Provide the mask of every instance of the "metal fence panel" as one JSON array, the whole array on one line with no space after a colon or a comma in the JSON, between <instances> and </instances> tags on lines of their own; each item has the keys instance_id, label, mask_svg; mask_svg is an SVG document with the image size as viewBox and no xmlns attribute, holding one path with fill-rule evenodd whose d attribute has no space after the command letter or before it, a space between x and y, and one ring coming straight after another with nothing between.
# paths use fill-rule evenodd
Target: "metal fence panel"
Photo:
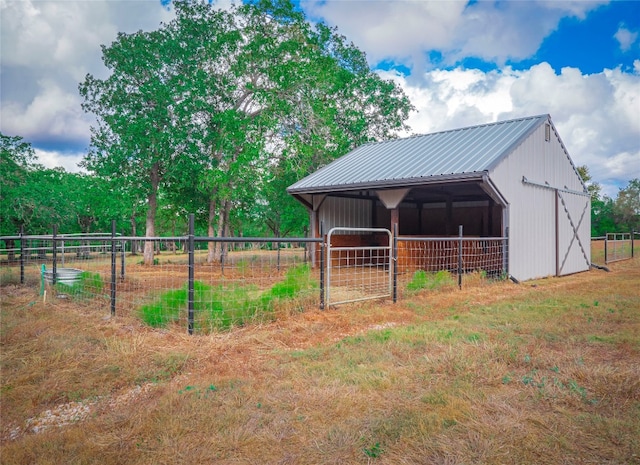
<instances>
[{"instance_id":1,"label":"metal fence panel","mask_svg":"<svg viewBox=\"0 0 640 465\"><path fill-rule=\"evenodd\" d=\"M325 300L327 305L334 305L352 302L388 297L392 296L392 250L391 231L381 228L348 228L338 227L331 229L327 235L326 288Z\"/></svg>"},{"instance_id":2,"label":"metal fence panel","mask_svg":"<svg viewBox=\"0 0 640 465\"><path fill-rule=\"evenodd\" d=\"M432 289L444 287L462 287L464 280L491 278L506 278L508 274L508 239L504 237L482 238L454 237L441 238L425 237L412 237L400 236L398 240L398 252L397 263L399 280L398 286L403 294L409 291L423 289Z\"/></svg>"}]
</instances>

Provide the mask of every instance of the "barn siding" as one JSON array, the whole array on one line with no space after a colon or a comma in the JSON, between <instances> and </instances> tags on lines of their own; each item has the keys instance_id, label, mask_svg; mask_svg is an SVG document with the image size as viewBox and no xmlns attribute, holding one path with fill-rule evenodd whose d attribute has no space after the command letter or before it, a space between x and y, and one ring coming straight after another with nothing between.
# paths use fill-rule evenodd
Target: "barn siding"
<instances>
[{"instance_id":1,"label":"barn siding","mask_svg":"<svg viewBox=\"0 0 640 465\"><path fill-rule=\"evenodd\" d=\"M320 208L319 215L319 219L323 224L325 233L334 227L369 228L372 222L371 217L371 200L335 197L327 197Z\"/></svg>"},{"instance_id":2,"label":"barn siding","mask_svg":"<svg viewBox=\"0 0 640 465\"><path fill-rule=\"evenodd\" d=\"M509 203L509 260L510 274L520 280L534 279L556 274L556 202L554 190L523 183L523 175L530 181L583 192L583 185L556 132L551 125L551 141L545 141L545 125L542 124L516 148L496 165L490 172L491 179ZM588 268L583 255L572 249L564 267L572 272L583 271ZM582 244L590 244L590 215L585 215L580 230ZM561 239L573 233L568 221L559 221ZM558 215L565 215L561 209Z\"/></svg>"}]
</instances>

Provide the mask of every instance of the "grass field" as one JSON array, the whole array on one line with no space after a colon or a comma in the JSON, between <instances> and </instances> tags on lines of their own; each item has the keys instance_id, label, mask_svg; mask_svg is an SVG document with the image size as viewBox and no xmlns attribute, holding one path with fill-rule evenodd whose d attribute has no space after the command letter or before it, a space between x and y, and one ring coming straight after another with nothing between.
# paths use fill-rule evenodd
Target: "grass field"
<instances>
[{"instance_id":1,"label":"grass field","mask_svg":"<svg viewBox=\"0 0 640 465\"><path fill-rule=\"evenodd\" d=\"M596 270L571 276L522 283L498 282L481 287L420 291L398 303L376 302L286 314L272 322L204 336L189 336L180 331L150 328L132 315L109 318L104 311L76 301L42 301L34 287L8 285L1 288L0 373L1 425L0 462L4 464L405 464L640 464L640 258L611 264L611 273Z\"/></svg>"}]
</instances>

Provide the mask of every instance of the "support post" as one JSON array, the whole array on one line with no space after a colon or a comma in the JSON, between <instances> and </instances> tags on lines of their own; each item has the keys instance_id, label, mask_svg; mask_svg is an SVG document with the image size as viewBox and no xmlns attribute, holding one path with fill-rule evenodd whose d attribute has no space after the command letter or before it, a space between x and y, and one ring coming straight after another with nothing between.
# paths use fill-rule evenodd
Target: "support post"
<instances>
[{"instance_id":1,"label":"support post","mask_svg":"<svg viewBox=\"0 0 640 465\"><path fill-rule=\"evenodd\" d=\"M320 255L319 259L320 273L320 309L323 310L325 309L325 267L324 263L325 255L324 227L322 222L320 225L320 236L322 239L320 247Z\"/></svg>"},{"instance_id":2,"label":"support post","mask_svg":"<svg viewBox=\"0 0 640 465\"><path fill-rule=\"evenodd\" d=\"M463 251L463 226L459 224L459 234L458 257L458 286L460 290L462 287L462 279L463 261L462 257Z\"/></svg>"},{"instance_id":3,"label":"support post","mask_svg":"<svg viewBox=\"0 0 640 465\"><path fill-rule=\"evenodd\" d=\"M604 261L606 265L608 262L608 233L605 232L604 247Z\"/></svg>"},{"instance_id":4,"label":"support post","mask_svg":"<svg viewBox=\"0 0 640 465\"><path fill-rule=\"evenodd\" d=\"M192 335L194 331L194 288L195 266L195 261L194 256L195 252L194 227L194 214L189 214L188 249L188 334Z\"/></svg>"},{"instance_id":5,"label":"support post","mask_svg":"<svg viewBox=\"0 0 640 465\"><path fill-rule=\"evenodd\" d=\"M632 228L631 233L631 258L634 258L634 238L635 232Z\"/></svg>"},{"instance_id":6,"label":"support post","mask_svg":"<svg viewBox=\"0 0 640 465\"><path fill-rule=\"evenodd\" d=\"M317 212L314 210L310 210L310 238L317 238L318 236ZM317 266L317 252L318 250L316 242L309 244L311 259L311 267L314 268Z\"/></svg>"},{"instance_id":7,"label":"support post","mask_svg":"<svg viewBox=\"0 0 640 465\"><path fill-rule=\"evenodd\" d=\"M57 278L57 242L56 238L57 234L57 225L53 225L52 245L53 249L52 278L52 285L55 286Z\"/></svg>"},{"instance_id":8,"label":"support post","mask_svg":"<svg viewBox=\"0 0 640 465\"><path fill-rule=\"evenodd\" d=\"M110 292L110 296L111 316L114 317L116 313L116 262L117 264L116 256L116 243L115 239L116 233L116 221L112 219L111 228L111 275Z\"/></svg>"},{"instance_id":9,"label":"support post","mask_svg":"<svg viewBox=\"0 0 640 465\"><path fill-rule=\"evenodd\" d=\"M391 263L393 267L393 290L392 288L393 303L397 303L397 290L398 268L398 223L394 223L393 236L392 256Z\"/></svg>"},{"instance_id":10,"label":"support post","mask_svg":"<svg viewBox=\"0 0 640 465\"><path fill-rule=\"evenodd\" d=\"M24 225L21 225L20 228L20 283L24 285L24 271L25 267L24 246Z\"/></svg>"},{"instance_id":11,"label":"support post","mask_svg":"<svg viewBox=\"0 0 640 465\"><path fill-rule=\"evenodd\" d=\"M452 197L448 196L446 200L446 218L445 231L445 235L450 236L448 235L453 235L453 204Z\"/></svg>"},{"instance_id":12,"label":"support post","mask_svg":"<svg viewBox=\"0 0 640 465\"><path fill-rule=\"evenodd\" d=\"M392 231L396 230L394 225L398 225L399 223L399 209L397 208L393 208L390 212L390 230Z\"/></svg>"}]
</instances>

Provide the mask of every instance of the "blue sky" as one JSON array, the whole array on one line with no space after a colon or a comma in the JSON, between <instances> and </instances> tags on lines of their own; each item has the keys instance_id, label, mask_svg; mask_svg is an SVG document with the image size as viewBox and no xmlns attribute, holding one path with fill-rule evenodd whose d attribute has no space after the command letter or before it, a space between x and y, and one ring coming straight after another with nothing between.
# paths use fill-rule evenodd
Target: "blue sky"
<instances>
[{"instance_id":1,"label":"blue sky","mask_svg":"<svg viewBox=\"0 0 640 465\"><path fill-rule=\"evenodd\" d=\"M557 29L543 41L538 51L533 57L511 64L515 69L526 69L538 62L546 61L558 72L563 67L569 66L578 68L584 73L589 74L601 72L603 68L611 69L621 65L624 70L633 70L633 60L640 57L636 36L635 48L629 43L629 49L623 50L619 41L615 36L621 27L633 34L637 34L640 29L640 1L629 1L613 2L599 7L588 13L587 17L583 20L573 17L566 17L561 20Z\"/></svg>"},{"instance_id":2,"label":"blue sky","mask_svg":"<svg viewBox=\"0 0 640 465\"><path fill-rule=\"evenodd\" d=\"M323 21L334 27L365 52L373 69L402 87L416 108L409 120L412 133L423 133L549 112L575 164L588 166L594 178L611 197L632 178L640 177L640 1L473 1L299 0L298 4L311 21ZM82 112L77 87L87 73L105 76L99 45L113 42L117 33L154 29L173 15L159 0L3 0L0 4L0 132L20 136L33 144L42 164L74 170L88 147L93 117Z\"/></svg>"},{"instance_id":3,"label":"blue sky","mask_svg":"<svg viewBox=\"0 0 640 465\"><path fill-rule=\"evenodd\" d=\"M575 67L587 74L602 72L603 68L614 68L620 66L626 70L633 70L633 60L639 58L638 47L622 50L620 42L616 39L615 35L621 27L633 34L640 30L640 1L617 1L601 5L589 12L585 18L565 17L560 20L557 28L543 40L535 54L523 59L506 60L506 64L517 70L525 70L540 62L548 62L557 73L564 67ZM443 69L452 69L458 67L473 68L487 71L499 69L499 65L493 61L488 61L472 56L466 56L452 64L442 64L443 55L438 49L425 50L426 57L433 65ZM401 63L396 63L388 59L372 65L380 69L396 69L405 74L411 74L411 69Z\"/></svg>"}]
</instances>

